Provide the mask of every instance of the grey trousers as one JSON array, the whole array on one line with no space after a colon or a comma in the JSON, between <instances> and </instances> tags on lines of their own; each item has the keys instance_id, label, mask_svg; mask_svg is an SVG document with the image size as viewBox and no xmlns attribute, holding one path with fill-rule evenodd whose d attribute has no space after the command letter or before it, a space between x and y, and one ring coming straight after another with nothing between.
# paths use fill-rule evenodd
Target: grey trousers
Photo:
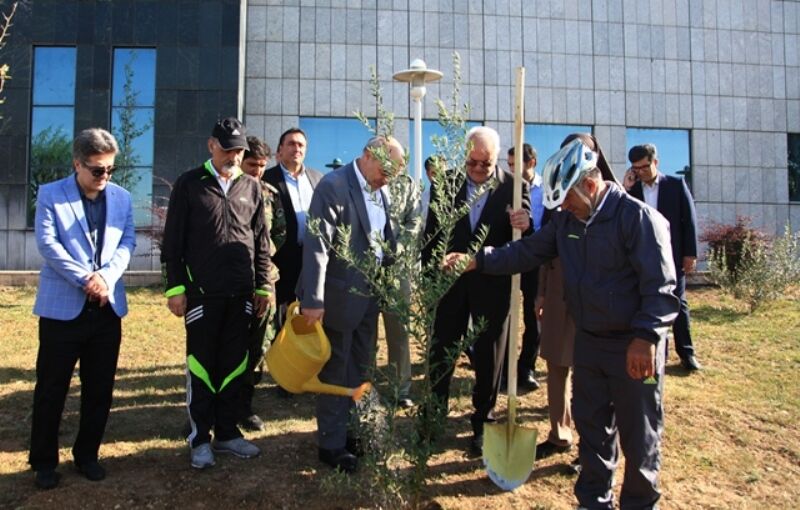
<instances>
[{"instance_id":1,"label":"grey trousers","mask_svg":"<svg viewBox=\"0 0 800 510\"><path fill-rule=\"evenodd\" d=\"M374 362L374 342L377 326L377 307L372 306L355 330L342 332L323 326L331 344L331 357L319 374L321 382L355 388L368 379L368 373ZM331 450L345 447L351 410L355 406L352 398L323 394L316 397L316 413L318 432L318 447Z\"/></svg>"},{"instance_id":2,"label":"grey trousers","mask_svg":"<svg viewBox=\"0 0 800 510\"><path fill-rule=\"evenodd\" d=\"M395 377L398 385L398 394L400 398L408 398L410 393L411 379L411 367L409 341L409 336L404 325L397 316L391 313L384 312L382 313L386 335L386 339L388 351L388 364L395 372L391 377Z\"/></svg>"},{"instance_id":3,"label":"grey trousers","mask_svg":"<svg viewBox=\"0 0 800 510\"><path fill-rule=\"evenodd\" d=\"M411 363L410 356L409 335L406 326L397 315L387 312L382 312L387 344L388 356L388 364L394 367L395 373L390 375L395 376L398 386L398 396L401 398L408 398L410 394L411 378ZM410 296L410 285L406 279L401 282L401 289L407 300Z\"/></svg>"},{"instance_id":4,"label":"grey trousers","mask_svg":"<svg viewBox=\"0 0 800 510\"><path fill-rule=\"evenodd\" d=\"M620 500L620 509L654 509L660 496L657 485L660 466L660 443L663 431L663 410L662 401L664 374L664 337L656 347L656 376L653 384L630 378L626 370L626 354L630 339L599 337L577 330L574 359L572 413L580 439L579 456L582 468L574 490L580 506L590 509L612 509L614 504L612 488L614 471L618 463L620 445L626 460Z\"/></svg>"}]
</instances>

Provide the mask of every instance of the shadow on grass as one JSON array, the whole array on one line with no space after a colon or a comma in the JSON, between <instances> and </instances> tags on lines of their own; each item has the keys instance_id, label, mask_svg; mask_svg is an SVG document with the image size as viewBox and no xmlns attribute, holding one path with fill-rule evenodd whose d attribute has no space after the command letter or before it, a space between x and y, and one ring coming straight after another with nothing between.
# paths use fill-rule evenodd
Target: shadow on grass
<instances>
[{"instance_id":1,"label":"shadow on grass","mask_svg":"<svg viewBox=\"0 0 800 510\"><path fill-rule=\"evenodd\" d=\"M748 316L747 312L728 307L721 307L705 305L691 307L691 314L693 319L714 325L724 325L734 323Z\"/></svg>"},{"instance_id":2,"label":"shadow on grass","mask_svg":"<svg viewBox=\"0 0 800 510\"><path fill-rule=\"evenodd\" d=\"M118 451L99 459L109 474L103 482L89 482L76 472L70 459L63 459L58 469L62 476L59 486L51 491L39 491L34 486L32 472L24 471L0 475L0 508L106 508L118 503L127 508L183 508L194 503L207 508L228 508L233 502L238 509L273 508L299 509L348 508L347 495L321 496L318 483L330 470L318 460L313 434L309 432L291 432L252 440L263 450L260 457L246 460L219 454L214 467L200 471L190 468L188 447L181 444L173 447L153 447L130 454Z\"/></svg>"},{"instance_id":3,"label":"shadow on grass","mask_svg":"<svg viewBox=\"0 0 800 510\"><path fill-rule=\"evenodd\" d=\"M472 496L478 498L503 494L508 492L494 484L488 476L476 480L471 477L460 476L461 480L453 482L446 482L437 477L430 481L424 492L428 498L445 497L458 497L463 498ZM481 460L477 460L465 462L452 462L432 467L431 473L452 479L454 475L466 475L477 470L485 470ZM569 467L565 464L552 464L541 468L534 467L525 484L535 483L544 478L559 476L569 476Z\"/></svg>"}]
</instances>

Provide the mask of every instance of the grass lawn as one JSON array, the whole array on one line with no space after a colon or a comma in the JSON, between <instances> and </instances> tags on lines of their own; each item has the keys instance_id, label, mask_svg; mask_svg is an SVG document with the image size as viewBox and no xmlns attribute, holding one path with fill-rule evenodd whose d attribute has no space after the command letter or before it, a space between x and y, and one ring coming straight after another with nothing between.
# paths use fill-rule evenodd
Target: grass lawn
<instances>
[{"instance_id":1,"label":"grass lawn","mask_svg":"<svg viewBox=\"0 0 800 510\"><path fill-rule=\"evenodd\" d=\"M184 333L182 322L169 314L163 298L150 288L130 291L131 313L123 322L123 337L114 402L101 455L109 477L101 483L88 482L73 470L70 450L77 428L80 389L77 375L67 401L60 438L63 477L59 488L45 493L35 490L27 459L37 340L37 320L31 313L35 289L0 287L0 508L223 508L342 509L359 507L350 494L324 495L319 484L329 470L316 459L312 395L301 395L288 400L279 398L269 377L257 390L255 407L269 427L265 432L247 435L263 449L263 456L252 460L220 457L215 468L200 472L190 469L186 446L180 435L185 419ZM690 291L695 343L705 371L689 376L680 367L674 352L670 352L665 393L666 421L662 472L663 508L795 508L800 498L800 302L796 295L749 316L738 305L711 288ZM480 461L464 455L469 438L470 370L460 363L454 379L454 401L441 451L431 461L431 478L426 493L430 508L494 509L509 508L572 508L574 477L567 474L564 465L575 455L574 451L539 462L527 483L512 493L502 492L489 481ZM524 423L536 426L542 438L548 433L545 388L522 397L520 414ZM384 348L378 358L385 363ZM498 408L506 406L502 396Z\"/></svg>"}]
</instances>

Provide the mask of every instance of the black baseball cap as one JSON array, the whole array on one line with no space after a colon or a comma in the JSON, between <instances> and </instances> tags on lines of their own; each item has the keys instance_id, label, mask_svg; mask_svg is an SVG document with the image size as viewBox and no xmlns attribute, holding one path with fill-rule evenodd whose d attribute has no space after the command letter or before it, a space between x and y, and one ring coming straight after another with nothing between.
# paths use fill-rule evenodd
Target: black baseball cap
<instances>
[{"instance_id":1,"label":"black baseball cap","mask_svg":"<svg viewBox=\"0 0 800 510\"><path fill-rule=\"evenodd\" d=\"M248 149L245 126L235 117L228 117L217 122L214 127L212 132L212 136L217 139L224 150L239 149Z\"/></svg>"}]
</instances>

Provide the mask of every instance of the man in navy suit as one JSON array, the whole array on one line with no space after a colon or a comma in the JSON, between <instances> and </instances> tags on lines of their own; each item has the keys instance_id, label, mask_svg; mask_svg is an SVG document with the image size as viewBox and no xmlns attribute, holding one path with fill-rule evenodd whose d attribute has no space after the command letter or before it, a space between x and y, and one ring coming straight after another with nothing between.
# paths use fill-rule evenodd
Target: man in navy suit
<instances>
[{"instance_id":1,"label":"man in navy suit","mask_svg":"<svg viewBox=\"0 0 800 510\"><path fill-rule=\"evenodd\" d=\"M696 358L690 331L690 315L685 293L686 283L685 275L694 271L697 257L696 216L693 198L683 178L664 175L658 169L657 147L652 144L635 145L629 152L628 158L632 165L631 170L637 180L628 191L631 195L657 210L668 220L670 227L672 252L677 276L677 282L674 293L680 299L680 311L673 325L673 333L676 350L681 360L682 367L690 371L696 371L703 368Z\"/></svg>"},{"instance_id":2,"label":"man in navy suit","mask_svg":"<svg viewBox=\"0 0 800 510\"><path fill-rule=\"evenodd\" d=\"M128 311L122 275L135 248L135 234L130 193L110 182L118 146L112 135L103 129L91 128L80 132L73 143L74 174L40 187L36 206L35 231L38 249L44 260L34 310L39 319L39 346L37 359L29 462L36 474L35 483L40 489L51 489L57 486L60 476L55 470L58 464L58 431L67 393L76 363L80 360L81 400L79 430L72 450L75 466L88 480L97 481L105 479L105 471L98 461L98 452L109 413L121 338L121 319Z\"/></svg>"}]
</instances>

